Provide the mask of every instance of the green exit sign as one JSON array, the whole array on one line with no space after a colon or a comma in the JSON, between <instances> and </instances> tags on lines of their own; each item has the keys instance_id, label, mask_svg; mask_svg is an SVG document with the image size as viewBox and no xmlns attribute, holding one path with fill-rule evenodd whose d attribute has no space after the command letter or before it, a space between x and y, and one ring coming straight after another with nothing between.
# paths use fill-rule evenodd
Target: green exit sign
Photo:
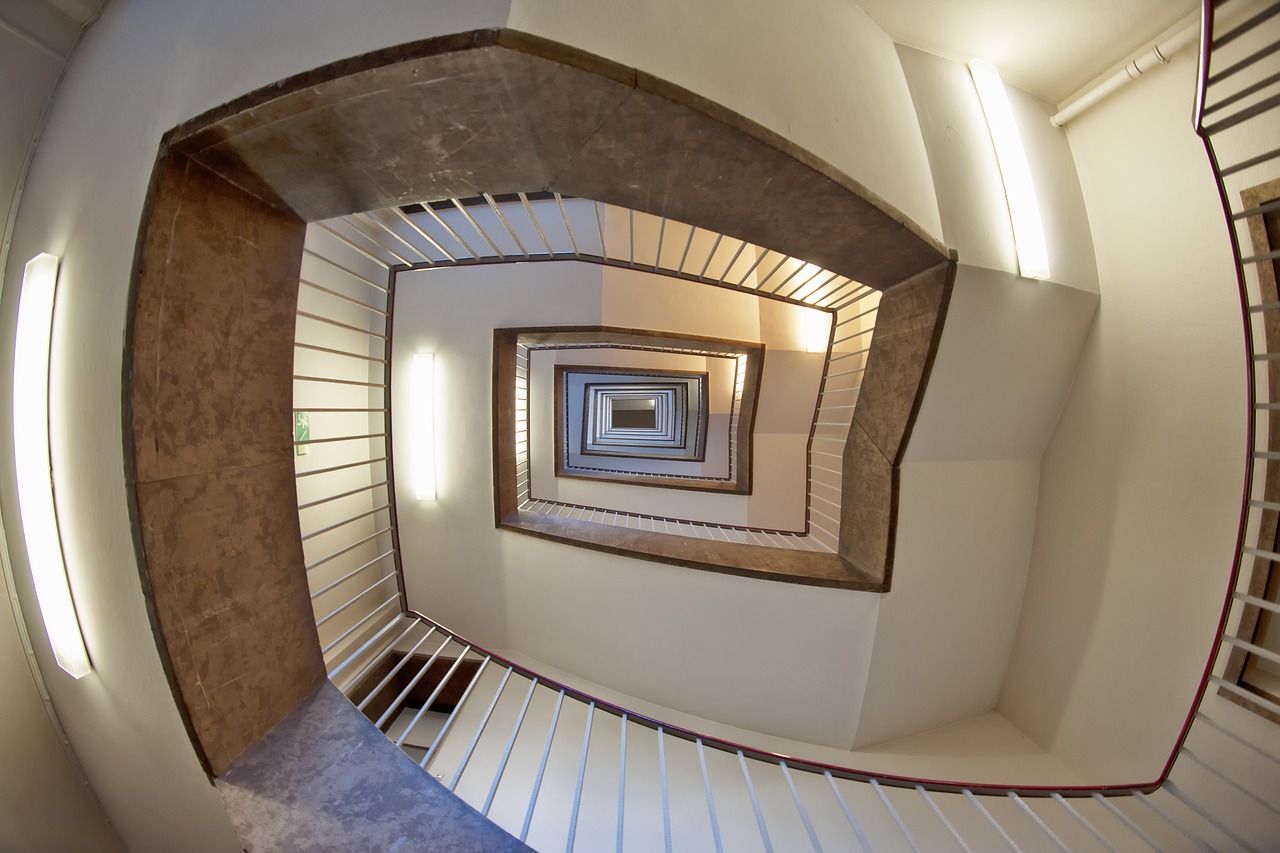
<instances>
[{"instance_id":1,"label":"green exit sign","mask_svg":"<svg viewBox=\"0 0 1280 853\"><path fill-rule=\"evenodd\" d=\"M295 456L302 456L309 454L309 443L311 439L310 416L309 412L294 412L294 430Z\"/></svg>"}]
</instances>

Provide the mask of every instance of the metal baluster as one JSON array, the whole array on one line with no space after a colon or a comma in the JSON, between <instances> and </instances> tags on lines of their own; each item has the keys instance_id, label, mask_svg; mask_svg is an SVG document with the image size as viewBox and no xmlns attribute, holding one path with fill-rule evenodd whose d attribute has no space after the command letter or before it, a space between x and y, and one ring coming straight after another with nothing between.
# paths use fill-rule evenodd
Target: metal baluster
<instances>
[{"instance_id":1,"label":"metal baluster","mask_svg":"<svg viewBox=\"0 0 1280 853\"><path fill-rule=\"evenodd\" d=\"M385 479L366 486L307 502L298 504L299 511L334 501L343 498L348 497L388 485L388 480ZM372 412L381 411L385 411L385 409L371 409L367 410L355 410L358 411L368 411Z\"/></svg>"},{"instance_id":2,"label":"metal baluster","mask_svg":"<svg viewBox=\"0 0 1280 853\"><path fill-rule=\"evenodd\" d=\"M1095 792L1091 797L1102 805L1131 831L1154 850L1163 851L1162 847L1158 844L1127 815L1122 812L1099 793Z\"/></svg>"},{"instance_id":3,"label":"metal baluster","mask_svg":"<svg viewBox=\"0 0 1280 853\"><path fill-rule=\"evenodd\" d=\"M449 262L457 263L457 258L432 237L397 206L390 208L396 215L413 229L417 233L431 244L437 250L446 257Z\"/></svg>"},{"instance_id":4,"label":"metal baluster","mask_svg":"<svg viewBox=\"0 0 1280 853\"><path fill-rule=\"evenodd\" d=\"M1112 853L1119 853L1118 849L1089 821L1067 800L1056 792L1051 795L1052 799L1060 805L1102 844Z\"/></svg>"},{"instance_id":5,"label":"metal baluster","mask_svg":"<svg viewBox=\"0 0 1280 853\"><path fill-rule=\"evenodd\" d=\"M754 289L745 287L745 282L756 269L764 259L772 251L766 249L758 253L754 262L748 268L741 278L737 282L734 286L743 289L750 290ZM757 286L759 286L759 280L757 280Z\"/></svg>"},{"instance_id":6,"label":"metal baluster","mask_svg":"<svg viewBox=\"0 0 1280 853\"><path fill-rule=\"evenodd\" d=\"M666 764L664 738L664 730L662 726L657 727L657 736L659 756L659 764L662 798L662 804L665 848L666 853L671 853L672 847L672 840L668 782Z\"/></svg>"},{"instance_id":7,"label":"metal baluster","mask_svg":"<svg viewBox=\"0 0 1280 853\"><path fill-rule=\"evenodd\" d=\"M601 249L601 258L607 261L610 260L607 249L605 236L603 228L600 203L593 201L593 209L600 239Z\"/></svg>"},{"instance_id":8,"label":"metal baluster","mask_svg":"<svg viewBox=\"0 0 1280 853\"><path fill-rule=\"evenodd\" d=\"M586 767L595 706L595 701L589 702L579 769L575 790L568 837L566 847L566 853L572 853L575 839Z\"/></svg>"},{"instance_id":9,"label":"metal baluster","mask_svg":"<svg viewBox=\"0 0 1280 853\"><path fill-rule=\"evenodd\" d=\"M339 674L350 664L361 656L383 638L396 624L397 620L393 620L381 629L340 664L329 672L330 681L336 681ZM351 679L347 686L354 688L381 659L393 649L395 644L399 642L417 626L417 621L410 621L404 631L400 634L381 652L376 655L374 660L366 664L355 677Z\"/></svg>"},{"instance_id":10,"label":"metal baluster","mask_svg":"<svg viewBox=\"0 0 1280 853\"><path fill-rule=\"evenodd\" d=\"M500 208L491 195L487 193L482 194L489 207L494 213L513 239L521 252L527 258L532 257L510 224Z\"/></svg>"},{"instance_id":11,"label":"metal baluster","mask_svg":"<svg viewBox=\"0 0 1280 853\"><path fill-rule=\"evenodd\" d=\"M869 783L878 796L912 849L916 853L921 853L914 838L891 802L876 779L870 778Z\"/></svg>"},{"instance_id":12,"label":"metal baluster","mask_svg":"<svg viewBox=\"0 0 1280 853\"><path fill-rule=\"evenodd\" d=\"M350 229L361 237L367 240L379 250L391 256L397 263L409 266L413 264L411 260L393 249L382 241L380 237L370 233L362 223L368 216L358 213L345 216L340 220Z\"/></svg>"},{"instance_id":13,"label":"metal baluster","mask_svg":"<svg viewBox=\"0 0 1280 853\"><path fill-rule=\"evenodd\" d=\"M337 638L322 648L322 655L326 655L330 651L349 637L349 636L362 627L371 619L380 613L390 604L399 601L399 594L398 590L396 595L385 601L358 622Z\"/></svg>"},{"instance_id":14,"label":"metal baluster","mask_svg":"<svg viewBox=\"0 0 1280 853\"><path fill-rule=\"evenodd\" d=\"M1203 850L1212 852L1214 848L1187 827L1183 823L1172 816L1151 800L1151 798L1139 791L1134 791L1132 796L1149 808L1166 822L1192 841Z\"/></svg>"},{"instance_id":15,"label":"metal baluster","mask_svg":"<svg viewBox=\"0 0 1280 853\"><path fill-rule=\"evenodd\" d=\"M695 738L697 749L706 796L708 811L716 853L723 853L723 849L711 786L709 779L703 742L701 738Z\"/></svg>"},{"instance_id":16,"label":"metal baluster","mask_svg":"<svg viewBox=\"0 0 1280 853\"><path fill-rule=\"evenodd\" d=\"M313 223L336 238L366 258L385 269L389 270L390 264L357 244L348 237L336 230L329 224L323 221Z\"/></svg>"},{"instance_id":17,"label":"metal baluster","mask_svg":"<svg viewBox=\"0 0 1280 853\"><path fill-rule=\"evenodd\" d=\"M493 250L500 260L506 260L506 256L483 228L482 229L458 199L454 198L449 200L453 205L471 226Z\"/></svg>"},{"instance_id":18,"label":"metal baluster","mask_svg":"<svg viewBox=\"0 0 1280 853\"><path fill-rule=\"evenodd\" d=\"M1275 804L1268 802L1234 780L1209 765L1191 750L1185 746L1179 752L1180 756L1184 756L1214 776L1222 782L1230 786L1243 795L1280 818L1280 811Z\"/></svg>"},{"instance_id":19,"label":"metal baluster","mask_svg":"<svg viewBox=\"0 0 1280 853\"><path fill-rule=\"evenodd\" d=\"M776 295L781 288L783 287L802 271L804 270L807 264L803 262L798 262L799 266L788 275L776 287L769 291L769 294Z\"/></svg>"},{"instance_id":20,"label":"metal baluster","mask_svg":"<svg viewBox=\"0 0 1280 853\"><path fill-rule=\"evenodd\" d=\"M559 193L555 193L554 195L563 219L567 234L569 238L576 258L581 258L581 253L575 237L571 223L564 205L563 199Z\"/></svg>"},{"instance_id":21,"label":"metal baluster","mask_svg":"<svg viewBox=\"0 0 1280 853\"><path fill-rule=\"evenodd\" d=\"M828 782L839 804L865 853L873 853L872 845L857 821L835 782L830 771L824 771L824 775Z\"/></svg>"},{"instance_id":22,"label":"metal baluster","mask_svg":"<svg viewBox=\"0 0 1280 853\"><path fill-rule=\"evenodd\" d=\"M316 591L310 594L310 599L313 601L321 595L335 588L386 557L394 554L394 550L390 550L381 554L349 573Z\"/></svg>"},{"instance_id":23,"label":"metal baluster","mask_svg":"<svg viewBox=\"0 0 1280 853\"><path fill-rule=\"evenodd\" d=\"M417 651L437 630L435 626L431 626L427 631L392 668L369 692L356 706L358 710L363 711L378 693L392 681L397 673L406 666ZM444 645L450 643L450 639L446 637ZM416 623L411 627L417 627L420 623Z\"/></svg>"},{"instance_id":24,"label":"metal baluster","mask_svg":"<svg viewBox=\"0 0 1280 853\"><path fill-rule=\"evenodd\" d=\"M384 293L389 293L389 288L383 284L360 273L310 248L304 248L303 253L312 257ZM375 259L375 262L385 270L387 266L384 262Z\"/></svg>"},{"instance_id":25,"label":"metal baluster","mask_svg":"<svg viewBox=\"0 0 1280 853\"><path fill-rule=\"evenodd\" d=\"M430 204L423 204L424 212L428 215L448 233L451 238L464 248L471 258L478 259L481 257L435 210Z\"/></svg>"},{"instance_id":26,"label":"metal baluster","mask_svg":"<svg viewBox=\"0 0 1280 853\"><path fill-rule=\"evenodd\" d=\"M478 725L472 740L448 786L449 790L454 790L472 755L476 746L486 727L493 711L497 704L513 671L509 666L505 672L495 694Z\"/></svg>"},{"instance_id":27,"label":"metal baluster","mask_svg":"<svg viewBox=\"0 0 1280 853\"><path fill-rule=\"evenodd\" d=\"M530 796L528 807L519 837L522 842L526 840L533 816L537 799L540 789L557 726L560 713L565 696L565 691L562 687L558 692L557 700L553 712L546 741Z\"/></svg>"},{"instance_id":28,"label":"metal baluster","mask_svg":"<svg viewBox=\"0 0 1280 853\"><path fill-rule=\"evenodd\" d=\"M534 226L539 236L547 250L548 257L553 257L555 253L542 228L540 223L527 198L525 193L521 192L518 196L530 220ZM593 202L597 207L599 203Z\"/></svg>"},{"instance_id":29,"label":"metal baluster","mask_svg":"<svg viewBox=\"0 0 1280 853\"><path fill-rule=\"evenodd\" d=\"M917 792L918 792L940 820L961 849L967 853L971 853L970 849L951 822L945 815L926 789L921 785L915 785Z\"/></svg>"},{"instance_id":30,"label":"metal baluster","mask_svg":"<svg viewBox=\"0 0 1280 853\"><path fill-rule=\"evenodd\" d=\"M822 847L808 814L804 807L788 767L785 761L780 761L778 764L790 789L794 801L812 845L815 853L822 853Z\"/></svg>"},{"instance_id":31,"label":"metal baluster","mask_svg":"<svg viewBox=\"0 0 1280 853\"><path fill-rule=\"evenodd\" d=\"M395 742L397 747L402 747L420 720L435 702L440 694L464 661L466 656L473 648L467 644L458 655L453 664L441 679L421 707L408 724L403 732Z\"/></svg>"},{"instance_id":32,"label":"metal baluster","mask_svg":"<svg viewBox=\"0 0 1280 853\"><path fill-rule=\"evenodd\" d=\"M1009 791L1007 795L1012 800L1022 809L1055 845L1065 853L1070 853L1069 849L1062 841L1044 822L1030 807L1027 803L1014 792Z\"/></svg>"},{"instance_id":33,"label":"metal baluster","mask_svg":"<svg viewBox=\"0 0 1280 853\"><path fill-rule=\"evenodd\" d=\"M315 537L334 530L361 519L375 514L389 508L389 504L383 504L370 510L356 515L301 536L301 540L304 542Z\"/></svg>"},{"instance_id":34,"label":"metal baluster","mask_svg":"<svg viewBox=\"0 0 1280 853\"><path fill-rule=\"evenodd\" d=\"M750 776L745 757L742 750L736 750L752 804L766 853L772 853L773 847L765 822L764 816Z\"/></svg>"},{"instance_id":35,"label":"metal baluster","mask_svg":"<svg viewBox=\"0 0 1280 853\"><path fill-rule=\"evenodd\" d=\"M1280 758L1261 749L1259 744L1246 739L1226 728L1218 722L1202 712L1197 712L1196 717L1198 722L1211 728L1232 740L1239 745L1249 748L1253 752L1280 767Z\"/></svg>"},{"instance_id":36,"label":"metal baluster","mask_svg":"<svg viewBox=\"0 0 1280 853\"><path fill-rule=\"evenodd\" d=\"M305 286L366 310L383 317L389 316L389 312L376 307L356 298L304 278L300 276L299 281L300 285Z\"/></svg>"},{"instance_id":37,"label":"metal baluster","mask_svg":"<svg viewBox=\"0 0 1280 853\"><path fill-rule=\"evenodd\" d=\"M749 244L741 240L739 246L718 279L723 284L727 284L727 277L740 256Z\"/></svg>"},{"instance_id":38,"label":"metal baluster","mask_svg":"<svg viewBox=\"0 0 1280 853\"><path fill-rule=\"evenodd\" d=\"M323 617L316 621L316 627L319 628L336 616L344 612L367 594L375 590L379 586L389 579L395 580L397 576L393 573L383 577Z\"/></svg>"},{"instance_id":39,"label":"metal baluster","mask_svg":"<svg viewBox=\"0 0 1280 853\"><path fill-rule=\"evenodd\" d=\"M974 795L969 789L964 789L964 794L971 803L997 832L1000 836L1010 847L1016 853L1021 853L1020 849L1000 823L996 821L990 813Z\"/></svg>"},{"instance_id":40,"label":"metal baluster","mask_svg":"<svg viewBox=\"0 0 1280 853\"><path fill-rule=\"evenodd\" d=\"M707 270L724 236L723 234L717 234L712 246L702 267L697 277L700 279L704 278Z\"/></svg>"},{"instance_id":41,"label":"metal baluster","mask_svg":"<svg viewBox=\"0 0 1280 853\"><path fill-rule=\"evenodd\" d=\"M538 679L534 678L530 681L530 686L518 715L509 740L505 749L482 809L481 814L487 816L509 759L512 750L526 716L527 710L538 684Z\"/></svg>"},{"instance_id":42,"label":"metal baluster","mask_svg":"<svg viewBox=\"0 0 1280 853\"><path fill-rule=\"evenodd\" d=\"M475 686L480 680L491 659L487 654L447 719L444 725L420 762L419 765L425 769L433 756L437 747L441 742L451 727L459 712L466 702Z\"/></svg>"},{"instance_id":43,"label":"metal baluster","mask_svg":"<svg viewBox=\"0 0 1280 853\"><path fill-rule=\"evenodd\" d=\"M676 271L683 274L685 265L694 235L697 230L696 226L690 226L689 234L678 265Z\"/></svg>"},{"instance_id":44,"label":"metal baluster","mask_svg":"<svg viewBox=\"0 0 1280 853\"><path fill-rule=\"evenodd\" d=\"M620 747L619 770L616 848L618 853L622 853L623 845L625 805L625 780L626 758L627 728L628 715L624 712L621 716L621 728Z\"/></svg>"},{"instance_id":45,"label":"metal baluster","mask_svg":"<svg viewBox=\"0 0 1280 853\"><path fill-rule=\"evenodd\" d=\"M412 243L396 232L391 228L379 217L374 215L370 212L359 214L363 219L370 221L420 257L425 263L434 264L431 258L421 251ZM403 260L408 264L408 259ZM390 253L390 248L386 250Z\"/></svg>"},{"instance_id":46,"label":"metal baluster","mask_svg":"<svg viewBox=\"0 0 1280 853\"><path fill-rule=\"evenodd\" d=\"M1224 823L1210 813L1207 809L1192 798L1173 781L1167 781L1162 788L1180 801L1191 810L1220 831L1234 842L1244 849L1257 853L1257 848L1248 842Z\"/></svg>"}]
</instances>

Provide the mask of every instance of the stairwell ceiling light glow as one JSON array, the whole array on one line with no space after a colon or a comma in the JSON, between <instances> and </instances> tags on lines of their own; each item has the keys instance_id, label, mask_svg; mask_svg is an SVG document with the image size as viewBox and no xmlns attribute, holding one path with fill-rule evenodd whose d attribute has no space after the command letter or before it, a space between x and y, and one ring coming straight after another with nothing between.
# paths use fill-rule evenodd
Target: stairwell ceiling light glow
<instances>
[{"instance_id":1,"label":"stairwell ceiling light glow","mask_svg":"<svg viewBox=\"0 0 1280 853\"><path fill-rule=\"evenodd\" d=\"M816 310L806 310L804 314L804 339L806 351L810 353L819 353L826 352L830 338L831 318L827 312Z\"/></svg>"},{"instance_id":2,"label":"stairwell ceiling light glow","mask_svg":"<svg viewBox=\"0 0 1280 853\"><path fill-rule=\"evenodd\" d=\"M414 484L417 500L433 502L436 498L436 470L434 416L435 380L434 353L418 353L413 356L411 388L411 424Z\"/></svg>"},{"instance_id":3,"label":"stairwell ceiling light glow","mask_svg":"<svg viewBox=\"0 0 1280 853\"><path fill-rule=\"evenodd\" d=\"M26 263L17 317L13 398L15 462L21 520L39 608L58 665L77 680L92 671L72 598L60 538L52 480L48 425L50 341L59 258L43 253Z\"/></svg>"},{"instance_id":4,"label":"stairwell ceiling light glow","mask_svg":"<svg viewBox=\"0 0 1280 853\"><path fill-rule=\"evenodd\" d=\"M1035 190L1025 152L1002 79L994 65L980 60L972 60L969 67L986 119L1004 185L1021 276L1046 280L1050 274L1044 232Z\"/></svg>"}]
</instances>

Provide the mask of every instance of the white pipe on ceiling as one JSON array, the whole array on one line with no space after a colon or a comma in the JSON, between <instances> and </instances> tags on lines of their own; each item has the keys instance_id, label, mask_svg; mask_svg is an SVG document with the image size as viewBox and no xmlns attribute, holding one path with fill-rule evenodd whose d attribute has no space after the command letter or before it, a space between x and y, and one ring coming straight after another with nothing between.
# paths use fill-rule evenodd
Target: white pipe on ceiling
<instances>
[{"instance_id":1,"label":"white pipe on ceiling","mask_svg":"<svg viewBox=\"0 0 1280 853\"><path fill-rule=\"evenodd\" d=\"M1195 12L1191 21L1168 37L1154 44L1146 51L1110 75L1067 100L1067 105L1049 119L1055 127L1061 127L1117 90L1156 66L1167 64L1177 52L1198 40L1200 29L1199 12ZM1238 16L1242 9L1252 6L1248 3L1228 3L1215 12L1219 22Z\"/></svg>"}]
</instances>

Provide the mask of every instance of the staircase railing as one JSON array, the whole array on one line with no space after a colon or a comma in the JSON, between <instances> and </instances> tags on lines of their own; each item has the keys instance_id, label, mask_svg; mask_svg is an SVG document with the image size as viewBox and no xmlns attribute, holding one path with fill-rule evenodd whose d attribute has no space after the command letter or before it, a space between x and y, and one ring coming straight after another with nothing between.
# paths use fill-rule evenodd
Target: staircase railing
<instances>
[{"instance_id":1,"label":"staircase railing","mask_svg":"<svg viewBox=\"0 0 1280 853\"><path fill-rule=\"evenodd\" d=\"M843 451L878 313L879 292L851 279L745 241L648 214L552 193L513 194L448 200L341 217L324 225L394 271L499 263L575 260L660 274L828 312L833 317L826 345L828 352L807 449L808 475L804 531L788 531L709 523L678 525L682 535L791 549L834 552L838 544ZM596 515L594 522L663 532L674 520L611 508ZM530 495L521 509L561 516L584 508ZM520 491L529 492L529 465L520 471Z\"/></svg>"},{"instance_id":2,"label":"staircase railing","mask_svg":"<svg viewBox=\"0 0 1280 853\"><path fill-rule=\"evenodd\" d=\"M369 602L360 611L345 593L337 597L350 608L330 621L365 619L347 627L342 653L330 656L332 679L401 749L451 790L537 850L1274 850L1280 837L1280 756L1273 731L1280 704L1239 681L1242 655L1280 664L1280 655L1254 640L1260 614L1280 613L1273 590L1257 589L1257 573L1280 561L1276 541L1280 496L1272 493L1272 471L1280 463L1280 336L1267 321L1280 315L1273 273L1280 253L1252 245L1260 221L1280 212L1280 201L1258 197L1259 189L1280 176L1280 75L1267 59L1280 51L1280 3L1228 31L1214 34L1212 4L1206 2L1196 129L1204 137L1230 225L1249 359L1249 466L1245 482L1240 537L1217 637L1197 697L1166 765L1155 779L1121 786L1019 786L901 776L784 755L658 721L546 676L466 640L402 604L392 610L388 531L369 520L371 539L360 541L354 526L366 519L390 520L388 507L332 529L343 531L351 551L381 542L368 551L383 569L344 569L347 578L368 570L387 594L365 591ZM384 452L375 447L364 464L375 469L365 490L375 504L391 473ZM813 292L845 292L827 304L837 312L854 303L857 283L822 284ZM375 389L386 409L386 384L370 378L351 387ZM352 251L356 235L338 229L330 233ZM1245 577L1241 561L1254 559L1254 577ZM382 286L376 274L361 271L367 285ZM364 230L389 229L389 222L364 223Z\"/></svg>"},{"instance_id":3,"label":"staircase railing","mask_svg":"<svg viewBox=\"0 0 1280 853\"><path fill-rule=\"evenodd\" d=\"M305 562L321 648L330 674L358 661L363 644L389 621L407 609L399 560L389 426L390 305L394 279L387 264L335 231L322 225L308 228L300 280L294 355L294 420L295 474Z\"/></svg>"}]
</instances>

